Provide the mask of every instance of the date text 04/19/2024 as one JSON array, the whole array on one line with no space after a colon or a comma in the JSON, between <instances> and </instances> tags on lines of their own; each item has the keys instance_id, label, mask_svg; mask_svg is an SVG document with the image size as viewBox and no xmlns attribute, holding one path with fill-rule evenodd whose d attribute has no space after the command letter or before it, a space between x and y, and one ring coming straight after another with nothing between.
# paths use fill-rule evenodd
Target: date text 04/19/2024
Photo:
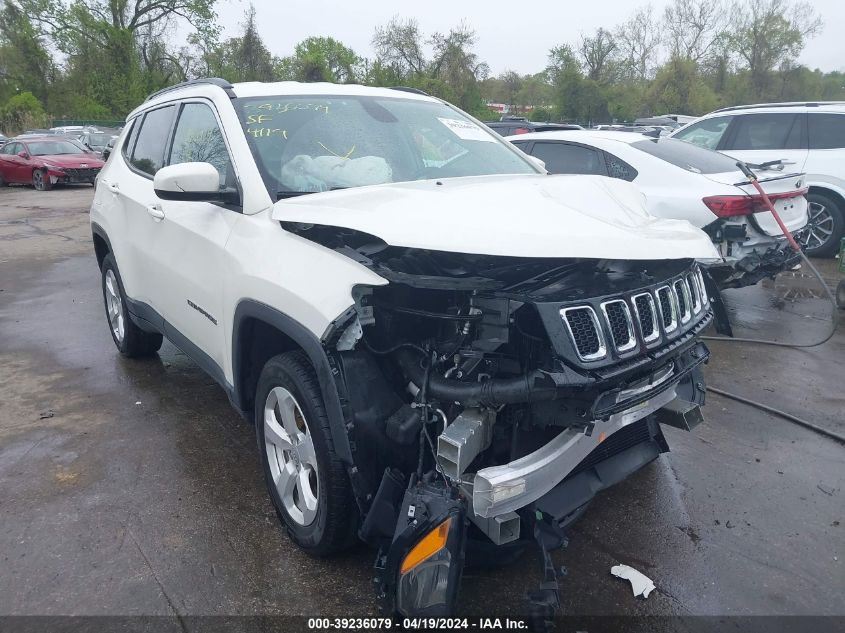
<instances>
[{"instance_id":1,"label":"date text 04/19/2024","mask_svg":"<svg viewBox=\"0 0 845 633\"><path fill-rule=\"evenodd\" d=\"M388 618L308 618L308 626L309 630L347 630L351 629L364 630L388 630L400 626L407 630L528 630L528 624L526 620L515 618L404 618L401 622Z\"/></svg>"}]
</instances>

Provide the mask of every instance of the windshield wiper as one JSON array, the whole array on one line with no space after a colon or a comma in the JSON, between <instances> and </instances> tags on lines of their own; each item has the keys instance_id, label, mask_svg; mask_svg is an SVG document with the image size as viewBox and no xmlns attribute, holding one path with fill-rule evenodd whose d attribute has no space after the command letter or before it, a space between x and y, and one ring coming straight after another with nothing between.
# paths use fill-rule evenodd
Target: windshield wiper
<instances>
[{"instance_id":1,"label":"windshield wiper","mask_svg":"<svg viewBox=\"0 0 845 633\"><path fill-rule=\"evenodd\" d=\"M322 191L281 191L277 192L277 200L285 199L305 195L324 192L329 191L333 191L345 189L350 188L346 186L335 186Z\"/></svg>"},{"instance_id":2,"label":"windshield wiper","mask_svg":"<svg viewBox=\"0 0 845 633\"><path fill-rule=\"evenodd\" d=\"M278 200L306 195L314 193L318 193L313 191L278 191L277 194L277 200Z\"/></svg>"}]
</instances>

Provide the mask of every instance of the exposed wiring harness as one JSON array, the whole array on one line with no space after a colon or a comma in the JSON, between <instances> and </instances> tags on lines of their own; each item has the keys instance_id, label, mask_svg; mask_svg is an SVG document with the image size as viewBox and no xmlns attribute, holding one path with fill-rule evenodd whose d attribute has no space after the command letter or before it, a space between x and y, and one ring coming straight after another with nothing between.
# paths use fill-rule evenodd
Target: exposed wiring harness
<instances>
[{"instance_id":1,"label":"exposed wiring harness","mask_svg":"<svg viewBox=\"0 0 845 633\"><path fill-rule=\"evenodd\" d=\"M766 339L702 336L704 340L750 343L790 348L811 348L820 346L829 341L836 332L838 321L838 308L836 298L817 269L805 254L783 222L768 196L759 183L757 177L747 164L740 161L736 163L738 168L742 171L761 196L793 250L799 254L801 258L818 280L831 303L832 308L831 319L831 329L823 339L812 343L788 343ZM845 436L828 430L776 408L723 390L708 386L707 390L722 396L754 407L775 415L841 443L845 444Z\"/></svg>"}]
</instances>

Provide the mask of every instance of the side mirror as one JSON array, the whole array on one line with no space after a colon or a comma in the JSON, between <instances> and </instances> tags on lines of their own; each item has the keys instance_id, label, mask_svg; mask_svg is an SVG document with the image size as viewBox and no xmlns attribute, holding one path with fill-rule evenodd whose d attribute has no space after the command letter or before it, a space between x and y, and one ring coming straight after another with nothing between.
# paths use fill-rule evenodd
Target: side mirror
<instances>
[{"instance_id":1,"label":"side mirror","mask_svg":"<svg viewBox=\"0 0 845 633\"><path fill-rule=\"evenodd\" d=\"M191 162L164 167L157 171L154 177L154 190L156 195L163 200L186 201L211 201L218 202L224 199L219 187L220 178L217 169L209 163L203 162Z\"/></svg>"},{"instance_id":2,"label":"side mirror","mask_svg":"<svg viewBox=\"0 0 845 633\"><path fill-rule=\"evenodd\" d=\"M17 156L23 159L28 159L30 158L29 154L25 151L21 150L23 151L18 152Z\"/></svg>"},{"instance_id":3,"label":"side mirror","mask_svg":"<svg viewBox=\"0 0 845 633\"><path fill-rule=\"evenodd\" d=\"M103 151L101 155L103 161L107 161L112 151L111 148L106 147Z\"/></svg>"}]
</instances>

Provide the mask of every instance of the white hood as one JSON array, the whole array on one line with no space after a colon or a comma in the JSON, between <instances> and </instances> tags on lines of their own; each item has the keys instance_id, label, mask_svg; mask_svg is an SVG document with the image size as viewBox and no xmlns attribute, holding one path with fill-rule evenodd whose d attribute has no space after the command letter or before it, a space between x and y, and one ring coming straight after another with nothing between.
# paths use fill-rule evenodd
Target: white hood
<instances>
[{"instance_id":1,"label":"white hood","mask_svg":"<svg viewBox=\"0 0 845 633\"><path fill-rule=\"evenodd\" d=\"M526 175L522 176L489 176L420 181L372 186L305 195L277 202L272 213L274 220L343 227L377 236L390 245L452 252L525 257L618 259L719 259L709 236L685 221L658 219L648 215L642 195L636 187L624 181L596 176L559 176Z\"/></svg>"}]
</instances>

